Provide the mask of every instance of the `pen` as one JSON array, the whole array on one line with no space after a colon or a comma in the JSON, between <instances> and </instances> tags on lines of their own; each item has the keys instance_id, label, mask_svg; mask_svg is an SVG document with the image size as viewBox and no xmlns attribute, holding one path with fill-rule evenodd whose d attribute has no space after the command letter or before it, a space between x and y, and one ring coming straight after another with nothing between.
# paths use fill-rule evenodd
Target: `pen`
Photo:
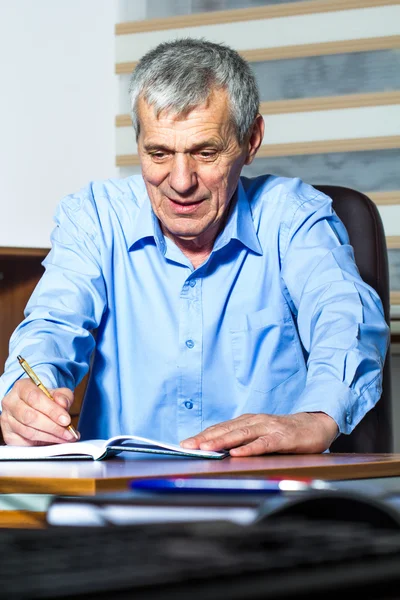
<instances>
[{"instance_id":1,"label":"pen","mask_svg":"<svg viewBox=\"0 0 400 600\"><path fill-rule=\"evenodd\" d=\"M282 478L254 479L192 478L151 478L133 480L129 486L135 490L140 490L157 492L200 493L244 493L253 495L259 493L263 494L270 493L277 494L287 492L296 492L307 491L313 489L330 489L329 485L322 481L313 479L307 480L294 480Z\"/></svg>"},{"instance_id":2,"label":"pen","mask_svg":"<svg viewBox=\"0 0 400 600\"><path fill-rule=\"evenodd\" d=\"M54 400L52 396L48 390L43 384L35 373L26 361L22 356L18 355L17 357L19 362L21 366L30 378L40 390L44 392L47 397ZM68 425L67 428L74 436L79 441L79 435L75 429L72 425Z\"/></svg>"}]
</instances>

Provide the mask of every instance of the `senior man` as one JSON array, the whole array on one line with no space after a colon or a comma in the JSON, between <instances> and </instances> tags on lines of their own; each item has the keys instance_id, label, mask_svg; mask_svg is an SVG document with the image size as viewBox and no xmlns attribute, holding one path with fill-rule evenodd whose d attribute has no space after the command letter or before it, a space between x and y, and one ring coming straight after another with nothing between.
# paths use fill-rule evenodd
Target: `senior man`
<instances>
[{"instance_id":1,"label":"senior man","mask_svg":"<svg viewBox=\"0 0 400 600\"><path fill-rule=\"evenodd\" d=\"M131 84L132 117L137 139L142 175L93 183L59 203L51 250L44 262L46 270L27 306L24 320L12 335L9 357L1 381L3 395L1 425L5 443L27 445L71 441L69 409L75 387L91 369L79 423L82 438L107 438L124 432L209 450L229 449L232 456L246 456L274 452L325 452L339 433L348 434L379 399L381 391L382 368L388 343L388 329L378 295L360 279L345 229L333 211L330 198L299 180L266 175L252 179L241 177L242 168L253 161L265 133L255 80L248 65L233 49L201 40L184 39L162 44L143 57L133 73ZM22 376L17 357L20 353L54 392L55 403Z\"/></svg>"}]
</instances>

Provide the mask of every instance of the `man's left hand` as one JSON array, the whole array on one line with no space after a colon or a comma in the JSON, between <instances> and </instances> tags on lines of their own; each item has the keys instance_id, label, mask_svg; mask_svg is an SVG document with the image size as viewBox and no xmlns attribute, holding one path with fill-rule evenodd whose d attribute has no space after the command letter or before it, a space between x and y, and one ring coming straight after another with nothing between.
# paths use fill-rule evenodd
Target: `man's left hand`
<instances>
[{"instance_id":1,"label":"man's left hand","mask_svg":"<svg viewBox=\"0 0 400 600\"><path fill-rule=\"evenodd\" d=\"M209 427L197 435L181 442L181 446L185 448L213 451L229 450L232 456L252 456L273 453L320 453L328 449L338 433L337 423L329 416L323 412L308 413L304 412L285 416L261 414L246 414L231 420Z\"/></svg>"}]
</instances>

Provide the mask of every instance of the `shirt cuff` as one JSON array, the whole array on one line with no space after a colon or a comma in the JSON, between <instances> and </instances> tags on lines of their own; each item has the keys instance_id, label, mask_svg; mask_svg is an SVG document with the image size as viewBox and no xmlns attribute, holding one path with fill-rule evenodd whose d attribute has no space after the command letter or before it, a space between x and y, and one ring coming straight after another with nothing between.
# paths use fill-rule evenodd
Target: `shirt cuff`
<instances>
[{"instance_id":1,"label":"shirt cuff","mask_svg":"<svg viewBox=\"0 0 400 600\"><path fill-rule=\"evenodd\" d=\"M339 381L325 380L319 379L309 381L296 403L291 411L292 414L302 412L322 412L334 419L338 426L339 433L350 434L364 414L365 410L360 410L359 396L345 384Z\"/></svg>"}]
</instances>

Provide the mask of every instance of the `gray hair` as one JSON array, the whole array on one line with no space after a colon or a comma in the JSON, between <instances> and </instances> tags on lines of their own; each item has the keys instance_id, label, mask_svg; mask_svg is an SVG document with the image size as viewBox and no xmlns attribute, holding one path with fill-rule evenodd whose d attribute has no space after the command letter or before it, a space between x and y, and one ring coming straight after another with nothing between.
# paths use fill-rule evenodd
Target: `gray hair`
<instances>
[{"instance_id":1,"label":"gray hair","mask_svg":"<svg viewBox=\"0 0 400 600\"><path fill-rule=\"evenodd\" d=\"M140 126L138 116L138 99L142 98L155 109L157 116L165 109L170 110L179 115L185 114L191 109L204 103L214 89L226 89L229 97L231 118L235 128L238 141L241 145L250 131L259 110L259 95L255 78L248 63L234 50L226 46L199 39L186 38L162 43L144 55L134 70L130 82L131 117L137 138L140 132Z\"/></svg>"}]
</instances>

